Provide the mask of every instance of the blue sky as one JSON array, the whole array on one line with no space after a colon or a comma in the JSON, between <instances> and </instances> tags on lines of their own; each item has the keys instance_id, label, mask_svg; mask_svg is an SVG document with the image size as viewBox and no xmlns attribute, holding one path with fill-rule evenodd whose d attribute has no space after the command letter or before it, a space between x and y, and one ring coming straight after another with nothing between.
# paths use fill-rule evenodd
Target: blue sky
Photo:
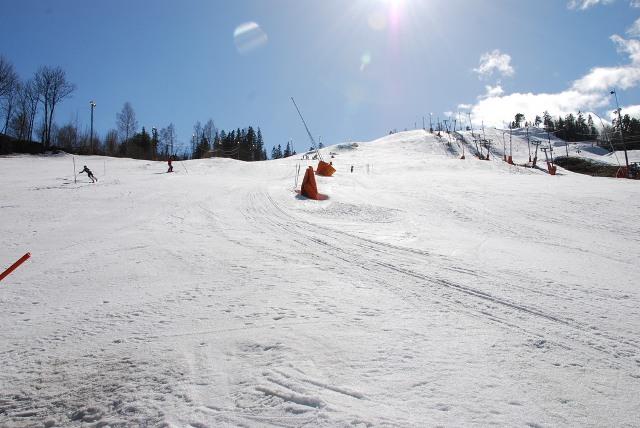
<instances>
[{"instance_id":1,"label":"blue sky","mask_svg":"<svg viewBox=\"0 0 640 428\"><path fill-rule=\"evenodd\" d=\"M62 1L22 0L5 7L0 18L0 54L12 62L22 78L30 77L40 65L61 66L77 86L72 98L64 102L54 118L59 125L78 118L81 125L89 126L89 99L97 101L95 127L101 136L115 126L116 114L127 100L133 105L140 125L162 127L174 122L180 142L188 143L194 123L212 118L218 128L229 129L251 125L261 127L268 146L294 140L297 151L308 149L309 142L289 97L295 97L314 135L329 144L350 140L368 140L422 123L422 117L445 117L446 112L471 111L475 121L496 124L511 119L520 110L531 120L534 112L596 111L605 116L613 107L607 88L616 86L622 106L640 114L640 21L639 0L526 1L522 0L198 0L160 0Z\"/></svg>"}]
</instances>

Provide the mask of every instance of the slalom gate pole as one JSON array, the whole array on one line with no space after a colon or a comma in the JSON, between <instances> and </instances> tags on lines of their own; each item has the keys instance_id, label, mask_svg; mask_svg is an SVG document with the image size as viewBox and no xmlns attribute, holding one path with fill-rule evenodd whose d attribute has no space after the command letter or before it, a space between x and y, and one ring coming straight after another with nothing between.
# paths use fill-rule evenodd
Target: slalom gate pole
<instances>
[{"instance_id":1,"label":"slalom gate pole","mask_svg":"<svg viewBox=\"0 0 640 428\"><path fill-rule=\"evenodd\" d=\"M31 255L30 253L26 253L26 254L22 256L19 260L14 263L0 275L0 281L1 281L7 276L11 273L24 262L28 259L29 259Z\"/></svg>"},{"instance_id":2,"label":"slalom gate pole","mask_svg":"<svg viewBox=\"0 0 640 428\"><path fill-rule=\"evenodd\" d=\"M73 161L74 173L74 184L77 184L76 166L75 163L75 156L72 156Z\"/></svg>"}]
</instances>

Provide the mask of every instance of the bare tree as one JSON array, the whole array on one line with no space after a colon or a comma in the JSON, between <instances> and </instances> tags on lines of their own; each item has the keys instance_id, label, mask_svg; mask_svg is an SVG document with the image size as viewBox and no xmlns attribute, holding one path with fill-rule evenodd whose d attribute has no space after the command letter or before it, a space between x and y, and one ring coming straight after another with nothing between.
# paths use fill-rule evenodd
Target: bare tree
<instances>
[{"instance_id":1,"label":"bare tree","mask_svg":"<svg viewBox=\"0 0 640 428\"><path fill-rule=\"evenodd\" d=\"M6 133L12 116L13 114L19 88L19 79L13 68L13 65L3 57L0 55L0 100L2 109L5 114L5 118L2 130L3 133Z\"/></svg>"},{"instance_id":2,"label":"bare tree","mask_svg":"<svg viewBox=\"0 0 640 428\"><path fill-rule=\"evenodd\" d=\"M31 141L33 136L33 133L39 100L38 88L34 79L29 79L23 86L25 101L26 105L25 112L27 112L28 122L27 121L28 126L26 135L25 135L24 139Z\"/></svg>"},{"instance_id":3,"label":"bare tree","mask_svg":"<svg viewBox=\"0 0 640 428\"><path fill-rule=\"evenodd\" d=\"M16 84L19 80L17 75L14 70L12 64L2 56L0 56L0 97L5 97L13 91Z\"/></svg>"},{"instance_id":4,"label":"bare tree","mask_svg":"<svg viewBox=\"0 0 640 428\"><path fill-rule=\"evenodd\" d=\"M204 157L210 157L212 156L211 152L214 142L215 133L216 129L215 130L215 125L212 119L209 119L205 124L203 130L203 136L206 141L209 151Z\"/></svg>"},{"instance_id":5,"label":"bare tree","mask_svg":"<svg viewBox=\"0 0 640 428\"><path fill-rule=\"evenodd\" d=\"M10 119L8 128L18 140L31 141L39 100L33 79L28 81L22 84L18 85L18 90L16 95L15 108L15 112Z\"/></svg>"},{"instance_id":6,"label":"bare tree","mask_svg":"<svg viewBox=\"0 0 640 428\"><path fill-rule=\"evenodd\" d=\"M76 127L73 123L68 123L62 127L58 130L56 139L58 144L65 150L70 151L78 147L79 139L78 131Z\"/></svg>"},{"instance_id":7,"label":"bare tree","mask_svg":"<svg viewBox=\"0 0 640 428\"><path fill-rule=\"evenodd\" d=\"M172 122L166 128L162 128L159 133L160 141L162 146L162 150L166 158L170 155L175 155L174 148L175 143L176 139L175 128Z\"/></svg>"},{"instance_id":8,"label":"bare tree","mask_svg":"<svg viewBox=\"0 0 640 428\"><path fill-rule=\"evenodd\" d=\"M43 103L44 109L44 118L43 141L46 149L51 144L53 118L56 106L74 91L76 86L66 80L66 74L60 67L52 68L44 66L37 71L34 78L36 92Z\"/></svg>"},{"instance_id":9,"label":"bare tree","mask_svg":"<svg viewBox=\"0 0 640 428\"><path fill-rule=\"evenodd\" d=\"M112 129L107 132L105 139L105 148L106 154L112 156L117 154L118 137L118 133L116 129Z\"/></svg>"},{"instance_id":10,"label":"bare tree","mask_svg":"<svg viewBox=\"0 0 640 428\"><path fill-rule=\"evenodd\" d=\"M4 111L5 117L4 124L1 132L6 134L9 126L10 121L15 113L15 109L19 98L22 86L17 79L14 84L10 89L5 95L2 100L2 108Z\"/></svg>"},{"instance_id":11,"label":"bare tree","mask_svg":"<svg viewBox=\"0 0 640 428\"><path fill-rule=\"evenodd\" d=\"M117 113L117 125L121 140L124 144L134 135L137 130L138 124L134 110L129 102L125 102L125 103L120 113Z\"/></svg>"}]
</instances>

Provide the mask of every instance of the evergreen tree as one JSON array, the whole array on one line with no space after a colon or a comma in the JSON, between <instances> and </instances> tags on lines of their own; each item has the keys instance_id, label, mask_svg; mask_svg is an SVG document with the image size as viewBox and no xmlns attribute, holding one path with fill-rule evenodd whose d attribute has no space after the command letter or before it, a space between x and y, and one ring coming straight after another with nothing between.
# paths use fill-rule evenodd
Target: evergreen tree
<instances>
[{"instance_id":1,"label":"evergreen tree","mask_svg":"<svg viewBox=\"0 0 640 428\"><path fill-rule=\"evenodd\" d=\"M595 126L591 115L589 113L587 121L587 125L589 130L589 140L596 140L598 135L598 132Z\"/></svg>"},{"instance_id":2,"label":"evergreen tree","mask_svg":"<svg viewBox=\"0 0 640 428\"><path fill-rule=\"evenodd\" d=\"M253 161L254 148L256 139L256 135L252 125L247 128L242 130L242 134L240 147L241 151L240 155L240 159L246 161Z\"/></svg>"},{"instance_id":3,"label":"evergreen tree","mask_svg":"<svg viewBox=\"0 0 640 428\"><path fill-rule=\"evenodd\" d=\"M290 147L290 142L287 142L283 155L286 158L291 156L292 154L291 145Z\"/></svg>"},{"instance_id":4,"label":"evergreen tree","mask_svg":"<svg viewBox=\"0 0 640 428\"><path fill-rule=\"evenodd\" d=\"M546 130L553 132L555 129L554 121L548 111L543 112L543 124Z\"/></svg>"},{"instance_id":5,"label":"evergreen tree","mask_svg":"<svg viewBox=\"0 0 640 428\"><path fill-rule=\"evenodd\" d=\"M150 145L150 159L154 161L157 157L159 142L158 132L156 128L152 128L152 133Z\"/></svg>"},{"instance_id":6,"label":"evergreen tree","mask_svg":"<svg viewBox=\"0 0 640 428\"><path fill-rule=\"evenodd\" d=\"M539 127L539 126L542 122L541 116L537 115L535 117L534 125L535 127Z\"/></svg>"},{"instance_id":7,"label":"evergreen tree","mask_svg":"<svg viewBox=\"0 0 640 428\"><path fill-rule=\"evenodd\" d=\"M262 135L261 130L259 127L257 131L255 146L254 149L254 160L266 160L267 158Z\"/></svg>"}]
</instances>

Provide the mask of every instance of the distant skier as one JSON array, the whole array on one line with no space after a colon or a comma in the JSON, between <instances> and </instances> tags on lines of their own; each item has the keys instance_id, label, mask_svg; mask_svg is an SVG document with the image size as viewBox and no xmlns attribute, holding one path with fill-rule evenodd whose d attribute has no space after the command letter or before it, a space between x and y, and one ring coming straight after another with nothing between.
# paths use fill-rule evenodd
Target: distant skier
<instances>
[{"instance_id":1,"label":"distant skier","mask_svg":"<svg viewBox=\"0 0 640 428\"><path fill-rule=\"evenodd\" d=\"M93 174L90 169L88 169L86 165L85 165L82 171L80 171L80 174L84 172L86 172L89 178L91 179L92 183L94 183L98 181L97 179Z\"/></svg>"},{"instance_id":2,"label":"distant skier","mask_svg":"<svg viewBox=\"0 0 640 428\"><path fill-rule=\"evenodd\" d=\"M354 167L355 166L351 165L350 172L353 173Z\"/></svg>"},{"instance_id":3,"label":"distant skier","mask_svg":"<svg viewBox=\"0 0 640 428\"><path fill-rule=\"evenodd\" d=\"M168 173L173 172L172 159L170 156L168 159L168 171L167 171Z\"/></svg>"}]
</instances>

